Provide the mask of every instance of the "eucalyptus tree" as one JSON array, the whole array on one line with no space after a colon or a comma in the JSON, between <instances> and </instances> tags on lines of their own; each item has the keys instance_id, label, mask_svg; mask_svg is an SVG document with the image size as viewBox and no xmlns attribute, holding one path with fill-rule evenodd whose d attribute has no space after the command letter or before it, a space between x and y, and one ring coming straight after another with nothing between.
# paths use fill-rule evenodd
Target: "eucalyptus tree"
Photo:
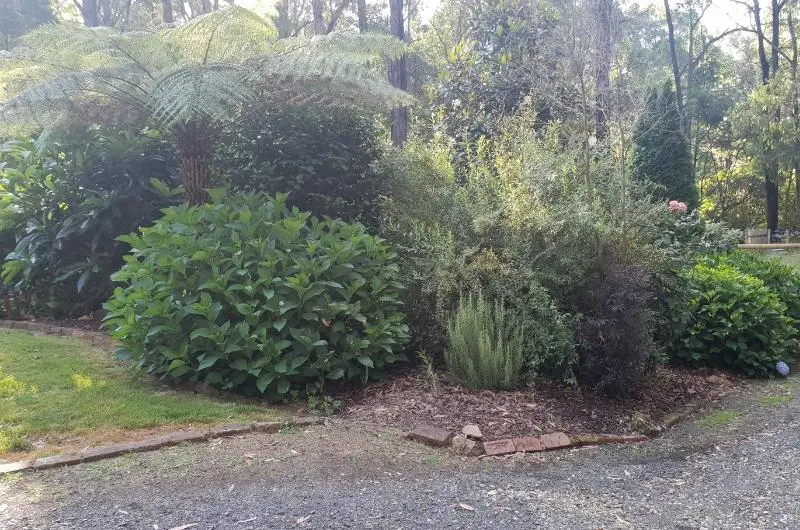
<instances>
[{"instance_id":1,"label":"eucalyptus tree","mask_svg":"<svg viewBox=\"0 0 800 530\"><path fill-rule=\"evenodd\" d=\"M235 6L201 16L180 27L122 33L110 27L91 28L74 25L50 25L36 30L21 39L21 44L0 58L0 87L4 87L0 102L0 136L24 130L48 130L79 122L148 123L171 136L177 148L180 175L189 203L204 203L209 182L209 162L218 134L235 127L243 115L276 105L321 105L384 109L407 103L410 96L389 84L383 70L385 58L401 57L406 46L393 37L353 33L337 33L316 37L279 39L272 23L245 9Z\"/></svg>"}]
</instances>

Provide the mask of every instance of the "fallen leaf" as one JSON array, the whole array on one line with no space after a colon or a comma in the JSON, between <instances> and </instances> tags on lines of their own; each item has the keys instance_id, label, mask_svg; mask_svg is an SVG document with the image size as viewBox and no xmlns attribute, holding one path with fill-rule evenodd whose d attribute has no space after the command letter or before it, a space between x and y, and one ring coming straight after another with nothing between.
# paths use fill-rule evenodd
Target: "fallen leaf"
<instances>
[{"instance_id":1,"label":"fallen leaf","mask_svg":"<svg viewBox=\"0 0 800 530\"><path fill-rule=\"evenodd\" d=\"M233 490L235 486L233 485L235 484L230 484L228 488L228 492L234 491Z\"/></svg>"},{"instance_id":2,"label":"fallen leaf","mask_svg":"<svg viewBox=\"0 0 800 530\"><path fill-rule=\"evenodd\" d=\"M301 517L296 520L296 524L302 524L306 522L311 518L313 514L309 514L309 515L302 517Z\"/></svg>"},{"instance_id":3,"label":"fallen leaf","mask_svg":"<svg viewBox=\"0 0 800 530\"><path fill-rule=\"evenodd\" d=\"M255 456L255 454L246 454L243 456L247 459L253 459Z\"/></svg>"},{"instance_id":4,"label":"fallen leaf","mask_svg":"<svg viewBox=\"0 0 800 530\"><path fill-rule=\"evenodd\" d=\"M190 523L183 525L179 526L170 528L169 530L185 530L198 526L198 523Z\"/></svg>"},{"instance_id":5,"label":"fallen leaf","mask_svg":"<svg viewBox=\"0 0 800 530\"><path fill-rule=\"evenodd\" d=\"M458 503L452 506L452 507L461 509L467 511L474 512L474 508L468 504L462 503Z\"/></svg>"},{"instance_id":6,"label":"fallen leaf","mask_svg":"<svg viewBox=\"0 0 800 530\"><path fill-rule=\"evenodd\" d=\"M257 518L258 517L254 517L244 520L237 521L237 524L241 524L251 522L256 520Z\"/></svg>"}]
</instances>

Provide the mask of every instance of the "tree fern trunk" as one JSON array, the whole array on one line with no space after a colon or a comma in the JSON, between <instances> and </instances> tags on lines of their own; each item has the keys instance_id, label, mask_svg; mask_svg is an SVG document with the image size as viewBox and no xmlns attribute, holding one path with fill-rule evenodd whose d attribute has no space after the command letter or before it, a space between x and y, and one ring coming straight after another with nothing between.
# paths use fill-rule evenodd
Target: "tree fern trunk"
<instances>
[{"instance_id":1,"label":"tree fern trunk","mask_svg":"<svg viewBox=\"0 0 800 530\"><path fill-rule=\"evenodd\" d=\"M393 145L400 147L404 145L408 138L409 118L409 111L407 107L398 107L393 109L390 116L391 136ZM389 0L390 14L391 34L400 40L405 42L404 5L404 0ZM388 74L389 80L393 86L402 90L407 90L407 60L404 54L402 58L389 61Z\"/></svg>"},{"instance_id":2,"label":"tree fern trunk","mask_svg":"<svg viewBox=\"0 0 800 530\"><path fill-rule=\"evenodd\" d=\"M162 19L164 24L171 24L174 22L173 11L172 0L161 0L163 11Z\"/></svg>"},{"instance_id":3,"label":"tree fern trunk","mask_svg":"<svg viewBox=\"0 0 800 530\"><path fill-rule=\"evenodd\" d=\"M176 133L178 152L179 172L187 200L192 205L198 205L207 202L209 197L206 191L210 184L210 177L209 166L212 149L212 143L208 129L204 124L196 122L190 122L180 128Z\"/></svg>"}]
</instances>

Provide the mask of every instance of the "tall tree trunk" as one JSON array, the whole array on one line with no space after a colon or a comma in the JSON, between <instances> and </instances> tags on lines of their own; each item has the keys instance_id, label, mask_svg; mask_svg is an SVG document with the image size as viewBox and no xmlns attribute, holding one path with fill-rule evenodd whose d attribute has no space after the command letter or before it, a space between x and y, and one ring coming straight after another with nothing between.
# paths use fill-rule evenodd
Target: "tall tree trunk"
<instances>
[{"instance_id":1,"label":"tall tree trunk","mask_svg":"<svg viewBox=\"0 0 800 530\"><path fill-rule=\"evenodd\" d=\"M404 145L408 139L409 119L409 109L404 106L394 108L390 116L391 136L393 145L400 147ZM389 0L391 34L400 40L405 42L404 0ZM407 58L405 54L400 58L389 61L388 69L389 80L393 86L402 90L407 90Z\"/></svg>"},{"instance_id":2,"label":"tall tree trunk","mask_svg":"<svg viewBox=\"0 0 800 530\"><path fill-rule=\"evenodd\" d=\"M281 0L275 3L275 8L278 14L276 25L278 32L278 38L281 39L292 37L291 23L289 19L289 0Z\"/></svg>"},{"instance_id":3,"label":"tall tree trunk","mask_svg":"<svg viewBox=\"0 0 800 530\"><path fill-rule=\"evenodd\" d=\"M172 4L172 0L161 0L163 13L162 18L164 24L172 24L174 21L173 8Z\"/></svg>"},{"instance_id":4,"label":"tall tree trunk","mask_svg":"<svg viewBox=\"0 0 800 530\"><path fill-rule=\"evenodd\" d=\"M773 77L777 74L779 67L779 61L780 21L780 14L782 6L781 4L780 6L778 0L772 0L772 31L771 54L771 76Z\"/></svg>"},{"instance_id":5,"label":"tall tree trunk","mask_svg":"<svg viewBox=\"0 0 800 530\"><path fill-rule=\"evenodd\" d=\"M669 0L664 0L664 4L666 13L666 19L667 23L671 62L676 93L676 99L679 111L682 117L684 115L683 94L680 70L677 55L674 27L671 11L669 4Z\"/></svg>"},{"instance_id":6,"label":"tall tree trunk","mask_svg":"<svg viewBox=\"0 0 800 530\"><path fill-rule=\"evenodd\" d=\"M202 0L201 6L202 12L203 14L208 13L212 11L212 9L211 0Z\"/></svg>"},{"instance_id":7,"label":"tall tree trunk","mask_svg":"<svg viewBox=\"0 0 800 530\"><path fill-rule=\"evenodd\" d=\"M90 27L99 27L98 9L97 0L82 0L81 7L81 12L85 26Z\"/></svg>"},{"instance_id":8,"label":"tall tree trunk","mask_svg":"<svg viewBox=\"0 0 800 530\"><path fill-rule=\"evenodd\" d=\"M349 4L350 0L341 0L339 5L332 13L328 24L327 25L325 34L330 34L335 28L342 14Z\"/></svg>"},{"instance_id":9,"label":"tall tree trunk","mask_svg":"<svg viewBox=\"0 0 800 530\"><path fill-rule=\"evenodd\" d=\"M322 35L326 34L326 26L324 21L323 12L323 4L322 0L312 0L312 9L314 24L314 31L315 35Z\"/></svg>"},{"instance_id":10,"label":"tall tree trunk","mask_svg":"<svg viewBox=\"0 0 800 530\"><path fill-rule=\"evenodd\" d=\"M753 12L757 41L758 53L762 84L767 85L772 75L776 73L777 67L779 44L779 28L780 12L777 2L773 2L773 11L772 16L773 26L778 26L777 36L773 27L772 57L768 59L766 52L765 37L762 24L759 0L753 0ZM764 166L765 192L767 205L767 227L770 232L770 242L772 242L772 234L778 230L779 212L779 196L777 183L778 177L778 168L769 155L765 154L767 162ZM775 120L780 120L779 113ZM776 70L771 72L773 65Z\"/></svg>"},{"instance_id":11,"label":"tall tree trunk","mask_svg":"<svg viewBox=\"0 0 800 530\"><path fill-rule=\"evenodd\" d=\"M111 4L111 0L100 0L100 18L99 23L103 26L113 26L114 22L114 17L112 8Z\"/></svg>"},{"instance_id":12,"label":"tall tree trunk","mask_svg":"<svg viewBox=\"0 0 800 530\"><path fill-rule=\"evenodd\" d=\"M182 126L175 131L175 137L177 141L179 172L187 200L192 206L208 202L209 197L206 191L210 184L210 177L209 166L213 147L208 128L204 123L193 121Z\"/></svg>"},{"instance_id":13,"label":"tall tree trunk","mask_svg":"<svg viewBox=\"0 0 800 530\"><path fill-rule=\"evenodd\" d=\"M363 33L368 31L367 7L366 0L358 0L357 5L358 24L359 32Z\"/></svg>"},{"instance_id":14,"label":"tall tree trunk","mask_svg":"<svg viewBox=\"0 0 800 530\"><path fill-rule=\"evenodd\" d=\"M613 50L612 18L613 14L613 0L595 0L593 7L599 34L598 51L598 65L596 79L595 135L600 142L608 135L608 118L610 110L611 94L610 76Z\"/></svg>"}]
</instances>

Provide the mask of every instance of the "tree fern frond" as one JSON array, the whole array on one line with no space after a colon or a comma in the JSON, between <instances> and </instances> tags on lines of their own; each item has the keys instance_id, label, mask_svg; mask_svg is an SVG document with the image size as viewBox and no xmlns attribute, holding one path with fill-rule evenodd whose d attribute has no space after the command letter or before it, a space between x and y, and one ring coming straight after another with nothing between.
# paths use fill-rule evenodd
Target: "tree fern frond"
<instances>
[{"instance_id":1,"label":"tree fern frond","mask_svg":"<svg viewBox=\"0 0 800 530\"><path fill-rule=\"evenodd\" d=\"M199 64L240 60L268 52L272 43L277 37L277 31L271 23L248 10L234 5L229 8L213 12L197 18L184 25L165 31L163 35L165 41L176 47L185 61Z\"/></svg>"},{"instance_id":2,"label":"tree fern frond","mask_svg":"<svg viewBox=\"0 0 800 530\"><path fill-rule=\"evenodd\" d=\"M154 117L164 126L168 128L176 124L199 118L212 122L224 122L233 119L240 108L255 97L249 85L242 82L242 68L235 64L213 64L215 65L181 67L155 80L152 91L152 109Z\"/></svg>"}]
</instances>

